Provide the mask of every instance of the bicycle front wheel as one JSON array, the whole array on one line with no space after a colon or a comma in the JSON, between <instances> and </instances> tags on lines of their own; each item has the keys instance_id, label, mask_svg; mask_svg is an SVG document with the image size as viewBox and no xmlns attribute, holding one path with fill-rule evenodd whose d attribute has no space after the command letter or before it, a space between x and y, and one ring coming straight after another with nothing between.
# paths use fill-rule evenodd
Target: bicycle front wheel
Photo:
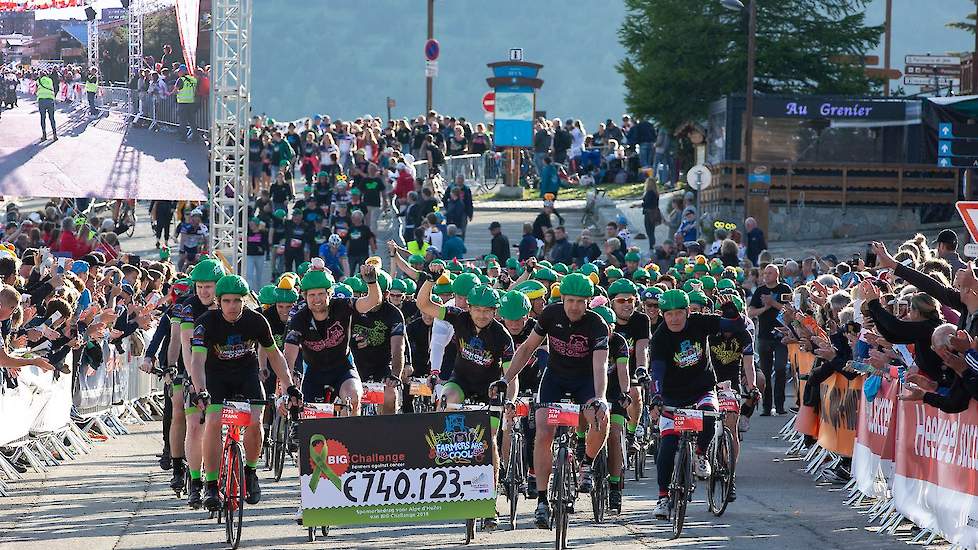
<instances>
[{"instance_id":1,"label":"bicycle front wheel","mask_svg":"<svg viewBox=\"0 0 978 550\"><path fill-rule=\"evenodd\" d=\"M282 476L287 449L289 433L289 422L285 417L278 416L275 421L274 426L275 436L273 442L273 475L276 482L280 481Z\"/></svg>"},{"instance_id":2,"label":"bicycle front wheel","mask_svg":"<svg viewBox=\"0 0 978 550\"><path fill-rule=\"evenodd\" d=\"M721 436L711 446L712 473L708 485L709 506L712 513L716 516L721 516L725 511L733 482L735 467L733 452L733 433L724 425Z\"/></svg>"},{"instance_id":3,"label":"bicycle front wheel","mask_svg":"<svg viewBox=\"0 0 978 550\"><path fill-rule=\"evenodd\" d=\"M510 509L510 529L515 531L516 523L517 507L521 489L522 469L523 469L522 458L522 439L514 427L511 441L506 482Z\"/></svg>"},{"instance_id":4,"label":"bicycle front wheel","mask_svg":"<svg viewBox=\"0 0 978 550\"><path fill-rule=\"evenodd\" d=\"M672 522L673 538L677 538L681 535L686 513L686 506L692 490L692 452L691 443L687 441L681 441L680 447L678 451L672 478L672 485L670 489L670 497L672 505Z\"/></svg>"},{"instance_id":5,"label":"bicycle front wheel","mask_svg":"<svg viewBox=\"0 0 978 550\"><path fill-rule=\"evenodd\" d=\"M553 482L555 490L551 500L553 508L553 523L555 527L555 549L560 550L566 547L566 531L568 524L568 517L567 502L569 494L566 478L570 473L568 449L564 446L558 449L553 476Z\"/></svg>"},{"instance_id":6,"label":"bicycle front wheel","mask_svg":"<svg viewBox=\"0 0 978 550\"><path fill-rule=\"evenodd\" d=\"M232 546L232 550L236 550L240 544L246 487L245 482L244 466L240 444L233 443L228 445L225 463L225 482L224 486L225 494L224 512L227 540Z\"/></svg>"},{"instance_id":7,"label":"bicycle front wheel","mask_svg":"<svg viewBox=\"0 0 978 550\"><path fill-rule=\"evenodd\" d=\"M602 523L604 519L607 504L608 486L608 476L607 453L606 449L602 449L598 454L593 463L592 475L593 477L593 486L591 494L592 508L595 523Z\"/></svg>"}]
</instances>

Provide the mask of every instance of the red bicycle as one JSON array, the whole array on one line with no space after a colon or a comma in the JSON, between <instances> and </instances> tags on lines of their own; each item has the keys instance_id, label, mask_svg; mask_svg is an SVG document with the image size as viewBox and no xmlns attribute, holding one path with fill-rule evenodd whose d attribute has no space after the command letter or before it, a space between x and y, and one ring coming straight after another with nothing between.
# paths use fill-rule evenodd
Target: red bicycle
<instances>
[{"instance_id":1,"label":"red bicycle","mask_svg":"<svg viewBox=\"0 0 978 550\"><path fill-rule=\"evenodd\" d=\"M233 549L237 549L240 542L244 507L247 490L245 478L241 429L251 423L251 404L246 401L225 401L221 416L221 424L226 427L218 485L224 503L222 508L218 513L218 522L225 524L227 542L231 544Z\"/></svg>"}]
</instances>

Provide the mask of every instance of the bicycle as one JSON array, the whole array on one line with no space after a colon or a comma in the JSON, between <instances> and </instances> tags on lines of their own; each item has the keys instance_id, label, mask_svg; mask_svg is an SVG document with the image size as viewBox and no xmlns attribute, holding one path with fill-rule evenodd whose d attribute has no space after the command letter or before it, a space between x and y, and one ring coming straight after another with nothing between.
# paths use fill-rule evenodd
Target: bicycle
<instances>
[{"instance_id":1,"label":"bicycle","mask_svg":"<svg viewBox=\"0 0 978 550\"><path fill-rule=\"evenodd\" d=\"M516 520L517 506L520 494L526 487L528 474L524 453L524 434L521 425L528 417L532 408L529 402L519 398L506 406L512 407L514 415L513 422L510 428L510 442L505 479L502 480L509 503L509 510L510 530L516 530Z\"/></svg>"},{"instance_id":2,"label":"bicycle","mask_svg":"<svg viewBox=\"0 0 978 550\"><path fill-rule=\"evenodd\" d=\"M445 396L441 397L441 409L445 411L458 410L458 411L473 410L495 412L501 412L504 407L488 404L478 403L466 400L462 403L447 403ZM465 527L465 544L467 545L474 539L476 530L476 520L471 518L466 520ZM484 522L480 520L479 529L485 531L486 527ZM495 438L491 439L495 444Z\"/></svg>"},{"instance_id":3,"label":"bicycle","mask_svg":"<svg viewBox=\"0 0 978 550\"><path fill-rule=\"evenodd\" d=\"M579 422L580 406L570 403L553 403L540 406L547 408L547 424L557 426L554 442L553 464L549 489L552 507L551 530L555 528L555 549L561 550L567 547L567 532L569 525L569 516L573 511L578 492L578 466L571 446L575 438L571 436L571 431L576 429Z\"/></svg>"},{"instance_id":4,"label":"bicycle","mask_svg":"<svg viewBox=\"0 0 978 550\"><path fill-rule=\"evenodd\" d=\"M232 549L236 550L240 543L244 508L247 490L245 478L241 429L250 425L252 412L250 401L225 401L221 415L221 424L227 428L223 443L222 459L218 482L218 486L224 503L218 513L218 523L224 522L226 533L226 541L232 545Z\"/></svg>"},{"instance_id":5,"label":"bicycle","mask_svg":"<svg viewBox=\"0 0 978 550\"><path fill-rule=\"evenodd\" d=\"M724 422L720 422L713 438L707 453L711 463L711 474L707 486L707 499L710 511L718 517L723 514L728 505L728 501L735 474L736 463L733 453L733 433ZM739 416L740 412L740 402L737 394L728 388L719 391L719 407L722 419L731 414Z\"/></svg>"},{"instance_id":6,"label":"bicycle","mask_svg":"<svg viewBox=\"0 0 978 550\"><path fill-rule=\"evenodd\" d=\"M593 460L592 471L593 484L590 495L592 503L592 510L595 523L602 523L608 506L608 497L610 486L608 478L609 474L607 446L604 446Z\"/></svg>"},{"instance_id":7,"label":"bicycle","mask_svg":"<svg viewBox=\"0 0 978 550\"><path fill-rule=\"evenodd\" d=\"M432 399L433 395L432 389L426 378L409 378L409 394L411 397L414 413L434 412L435 408L434 403Z\"/></svg>"},{"instance_id":8,"label":"bicycle","mask_svg":"<svg viewBox=\"0 0 978 550\"><path fill-rule=\"evenodd\" d=\"M716 412L665 406L662 411L674 413L674 428L680 435L677 455L669 488L670 512L672 524L673 538L680 538L686 514L687 503L691 501L695 488L695 480L693 459L697 433L703 430L703 420L707 417L720 418L721 414Z\"/></svg>"}]
</instances>

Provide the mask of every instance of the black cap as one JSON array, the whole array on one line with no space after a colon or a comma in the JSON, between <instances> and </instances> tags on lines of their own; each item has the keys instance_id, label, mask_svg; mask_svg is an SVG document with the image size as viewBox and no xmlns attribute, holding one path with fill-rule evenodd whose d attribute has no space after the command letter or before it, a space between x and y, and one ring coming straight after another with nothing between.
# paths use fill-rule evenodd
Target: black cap
<instances>
[{"instance_id":1,"label":"black cap","mask_svg":"<svg viewBox=\"0 0 978 550\"><path fill-rule=\"evenodd\" d=\"M501 228L501 224L497 221L492 221L494 222L491 222L488 228L491 230L493 229L497 229Z\"/></svg>"},{"instance_id":2,"label":"black cap","mask_svg":"<svg viewBox=\"0 0 978 550\"><path fill-rule=\"evenodd\" d=\"M953 230L949 229L945 229L939 232L937 239L936 238L935 244L940 243L948 244L953 246L957 246L957 235Z\"/></svg>"}]
</instances>

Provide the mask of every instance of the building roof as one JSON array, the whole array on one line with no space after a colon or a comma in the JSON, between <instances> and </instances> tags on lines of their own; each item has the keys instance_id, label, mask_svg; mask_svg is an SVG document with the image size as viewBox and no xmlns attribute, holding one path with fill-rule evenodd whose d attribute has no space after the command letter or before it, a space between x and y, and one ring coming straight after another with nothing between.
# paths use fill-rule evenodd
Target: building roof
<instances>
[{"instance_id":1,"label":"building roof","mask_svg":"<svg viewBox=\"0 0 978 550\"><path fill-rule=\"evenodd\" d=\"M88 42L88 27L87 22L81 21L67 21L61 25L61 29L68 33L80 43L85 46Z\"/></svg>"}]
</instances>

